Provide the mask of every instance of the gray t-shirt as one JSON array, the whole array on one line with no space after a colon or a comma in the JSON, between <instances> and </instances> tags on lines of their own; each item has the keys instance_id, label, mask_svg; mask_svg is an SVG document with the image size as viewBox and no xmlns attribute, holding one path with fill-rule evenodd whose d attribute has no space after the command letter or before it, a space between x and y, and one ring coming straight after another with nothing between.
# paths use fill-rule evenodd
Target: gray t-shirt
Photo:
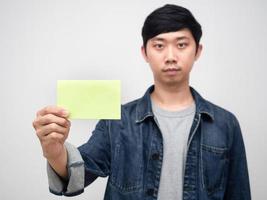
<instances>
[{"instance_id":1,"label":"gray t-shirt","mask_svg":"<svg viewBox=\"0 0 267 200\"><path fill-rule=\"evenodd\" d=\"M182 110L176 111L170 111L164 110L159 107L152 101L152 109L162 134L163 140L163 160L160 180L160 184L158 194L158 200L173 200L182 199L183 195L183 187L184 167L186 158L187 148L187 143L189 134L192 124L195 113L195 103L188 107Z\"/></svg>"}]
</instances>

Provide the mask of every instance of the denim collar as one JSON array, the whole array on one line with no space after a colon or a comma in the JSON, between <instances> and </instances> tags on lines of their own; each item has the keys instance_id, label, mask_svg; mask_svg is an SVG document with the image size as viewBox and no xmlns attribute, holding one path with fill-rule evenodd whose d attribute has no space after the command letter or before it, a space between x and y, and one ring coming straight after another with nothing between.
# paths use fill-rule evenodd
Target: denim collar
<instances>
[{"instance_id":1,"label":"denim collar","mask_svg":"<svg viewBox=\"0 0 267 200\"><path fill-rule=\"evenodd\" d=\"M152 110L150 95L152 93L154 89L154 85L153 85L149 87L143 97L138 100L136 111L136 123L139 123L143 121L147 118L150 117L154 117ZM194 99L196 106L196 114L200 113L207 116L211 119L214 120L214 113L212 108L209 102L203 98L201 96L195 89L190 86L190 90Z\"/></svg>"}]
</instances>

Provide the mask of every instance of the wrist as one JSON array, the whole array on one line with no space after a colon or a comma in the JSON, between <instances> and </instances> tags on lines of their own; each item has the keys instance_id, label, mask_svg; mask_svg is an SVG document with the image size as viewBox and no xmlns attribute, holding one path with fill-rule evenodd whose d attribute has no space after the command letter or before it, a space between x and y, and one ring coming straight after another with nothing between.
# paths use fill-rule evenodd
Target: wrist
<instances>
[{"instance_id":1,"label":"wrist","mask_svg":"<svg viewBox=\"0 0 267 200\"><path fill-rule=\"evenodd\" d=\"M51 167L56 171L58 175L65 179L68 177L67 162L68 158L67 157L67 151L65 147L65 145L63 149L62 150L62 154L61 152L58 156L54 157L51 157L47 158L47 160Z\"/></svg>"}]
</instances>

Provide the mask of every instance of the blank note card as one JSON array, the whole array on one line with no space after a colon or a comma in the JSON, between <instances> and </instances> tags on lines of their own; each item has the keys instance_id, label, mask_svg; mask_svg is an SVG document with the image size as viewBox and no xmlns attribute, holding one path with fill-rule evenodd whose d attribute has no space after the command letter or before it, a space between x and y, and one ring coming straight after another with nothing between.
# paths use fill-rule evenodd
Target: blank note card
<instances>
[{"instance_id":1,"label":"blank note card","mask_svg":"<svg viewBox=\"0 0 267 200\"><path fill-rule=\"evenodd\" d=\"M120 119L121 115L121 86L119 80L59 80L57 84L57 105L66 109L70 112L70 118L73 119Z\"/></svg>"}]
</instances>

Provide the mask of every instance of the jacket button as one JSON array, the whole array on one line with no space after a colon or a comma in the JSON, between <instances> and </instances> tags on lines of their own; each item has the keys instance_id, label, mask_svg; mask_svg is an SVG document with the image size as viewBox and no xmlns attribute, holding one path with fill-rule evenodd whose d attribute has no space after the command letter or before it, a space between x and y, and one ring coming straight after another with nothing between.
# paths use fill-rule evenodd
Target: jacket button
<instances>
[{"instance_id":1,"label":"jacket button","mask_svg":"<svg viewBox=\"0 0 267 200\"><path fill-rule=\"evenodd\" d=\"M159 153L155 153L152 155L152 159L155 160L159 160Z\"/></svg>"},{"instance_id":2,"label":"jacket button","mask_svg":"<svg viewBox=\"0 0 267 200\"><path fill-rule=\"evenodd\" d=\"M152 189L148 189L146 192L146 193L148 196L152 196L154 194L154 190Z\"/></svg>"}]
</instances>

